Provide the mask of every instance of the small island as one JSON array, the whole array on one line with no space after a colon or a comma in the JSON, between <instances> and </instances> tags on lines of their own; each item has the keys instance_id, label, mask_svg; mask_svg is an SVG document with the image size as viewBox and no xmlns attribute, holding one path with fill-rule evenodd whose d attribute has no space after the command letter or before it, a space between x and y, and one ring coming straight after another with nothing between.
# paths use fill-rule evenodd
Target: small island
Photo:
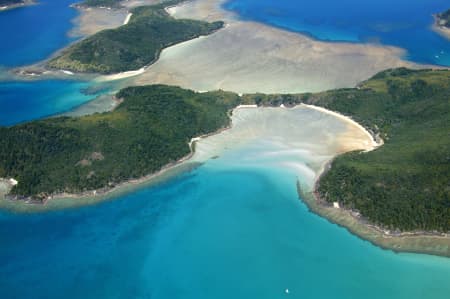
<instances>
[{"instance_id":1,"label":"small island","mask_svg":"<svg viewBox=\"0 0 450 299\"><path fill-rule=\"evenodd\" d=\"M433 28L436 32L450 39L450 9L447 10L447 11L434 15L435 21Z\"/></svg>"},{"instance_id":2,"label":"small island","mask_svg":"<svg viewBox=\"0 0 450 299\"><path fill-rule=\"evenodd\" d=\"M131 10L132 17L127 24L115 29L101 31L77 43L65 50L58 56L48 62L50 68L67 70L75 72L82 72L108 74L140 69L153 63L158 59L161 50L172 45L204 35L210 34L223 27L223 22L207 22L192 20L175 19L166 12L165 8L177 4L181 0L174 0L155 5L138 7Z\"/></svg>"},{"instance_id":3,"label":"small island","mask_svg":"<svg viewBox=\"0 0 450 299\"><path fill-rule=\"evenodd\" d=\"M442 13L438 14L437 15L437 19L439 26L445 27L450 29L450 9Z\"/></svg>"},{"instance_id":4,"label":"small island","mask_svg":"<svg viewBox=\"0 0 450 299\"><path fill-rule=\"evenodd\" d=\"M34 4L36 2L32 0L0 0L0 11L12 9L21 7Z\"/></svg>"}]
</instances>

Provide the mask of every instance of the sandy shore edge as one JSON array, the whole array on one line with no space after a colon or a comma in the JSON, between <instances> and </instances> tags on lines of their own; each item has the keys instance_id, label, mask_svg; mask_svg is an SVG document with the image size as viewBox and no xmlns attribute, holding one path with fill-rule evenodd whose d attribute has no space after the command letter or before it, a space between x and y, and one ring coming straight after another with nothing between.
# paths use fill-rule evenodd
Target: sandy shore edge
<instances>
[{"instance_id":1,"label":"sandy shore edge","mask_svg":"<svg viewBox=\"0 0 450 299\"><path fill-rule=\"evenodd\" d=\"M22 200L13 200L5 198L9 191L13 186L8 183L11 178L0 178L0 208L17 212L28 212L57 209L61 209L84 205L114 198L120 195L126 194L134 191L140 187L144 187L161 182L174 177L179 174L189 171L202 164L198 162L191 162L190 160L195 153L195 143L200 140L223 132L231 128L232 124L230 117L230 122L228 126L219 129L213 132L192 138L188 144L190 149L190 153L176 161L168 164L164 166L158 171L136 179L130 179L123 182L119 183L113 187L109 187L77 193L59 193L50 196L43 201L39 201L30 199ZM236 109L254 107L258 107L255 105L240 105L229 111L230 116ZM52 206L51 202L66 201L65 204Z\"/></svg>"},{"instance_id":2,"label":"sandy shore edge","mask_svg":"<svg viewBox=\"0 0 450 299\"><path fill-rule=\"evenodd\" d=\"M330 222L345 228L351 233L364 240L368 241L378 247L396 252L404 252L426 254L448 257L450 257L450 234L446 233L421 231L401 232L393 232L373 224L362 217L359 212L335 206L321 199L317 190L322 176L330 169L333 161L338 155L323 164L315 180L313 190L308 190L297 181L297 189L300 199L306 204L310 211L326 219ZM371 151L385 144L379 136L374 136L364 127L349 117L336 112L312 105L306 105L307 107L327 113L351 123L361 129L371 137L372 144L368 144L366 151Z\"/></svg>"}]
</instances>

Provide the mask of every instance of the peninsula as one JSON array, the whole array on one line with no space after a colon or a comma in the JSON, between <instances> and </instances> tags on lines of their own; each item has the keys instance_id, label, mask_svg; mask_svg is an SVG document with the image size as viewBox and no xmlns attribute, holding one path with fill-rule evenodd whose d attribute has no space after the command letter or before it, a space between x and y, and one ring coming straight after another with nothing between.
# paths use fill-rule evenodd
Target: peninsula
<instances>
[{"instance_id":1,"label":"peninsula","mask_svg":"<svg viewBox=\"0 0 450 299\"><path fill-rule=\"evenodd\" d=\"M78 72L90 72L108 74L136 70L153 63L157 60L162 49L175 44L192 39L199 36L210 34L224 26L222 21L210 22L181 19L175 19L166 12L165 8L177 4L181 0L166 1L161 4L137 7L131 10L132 16L127 24L115 29L104 30L86 38L65 50L58 56L48 62L49 68L63 69Z\"/></svg>"}]
</instances>

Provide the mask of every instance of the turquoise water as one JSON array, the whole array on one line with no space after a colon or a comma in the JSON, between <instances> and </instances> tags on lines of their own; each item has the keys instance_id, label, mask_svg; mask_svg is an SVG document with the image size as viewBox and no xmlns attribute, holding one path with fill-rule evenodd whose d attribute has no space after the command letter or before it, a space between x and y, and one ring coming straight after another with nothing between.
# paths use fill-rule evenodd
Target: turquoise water
<instances>
[{"instance_id":1,"label":"turquoise water","mask_svg":"<svg viewBox=\"0 0 450 299\"><path fill-rule=\"evenodd\" d=\"M434 298L449 298L450 259L414 254L398 254L380 249L350 234L345 230L309 212L296 193L296 176L277 168L260 166L238 166L235 156L244 157L253 153L255 148L233 152L156 187L145 188L114 200L91 206L69 210L27 215L0 212L0 288L3 298L268 298Z\"/></svg>"},{"instance_id":2,"label":"turquoise water","mask_svg":"<svg viewBox=\"0 0 450 299\"><path fill-rule=\"evenodd\" d=\"M301 0L230 0L225 3L224 8L237 12L242 18L261 22L298 32L302 32L321 40L330 41L365 42L380 43L399 47L408 50L405 58L416 62L450 66L450 41L429 29L433 22L432 14L447 10L450 6L448 0L396 0L369 0L365 1L355 0Z\"/></svg>"},{"instance_id":3,"label":"turquoise water","mask_svg":"<svg viewBox=\"0 0 450 299\"><path fill-rule=\"evenodd\" d=\"M59 80L40 80L36 81L22 81L0 82L0 126L7 126L22 122L41 118L52 115L68 111L92 99L97 95L107 90L101 90L94 93L86 92L92 84L87 82Z\"/></svg>"}]
</instances>

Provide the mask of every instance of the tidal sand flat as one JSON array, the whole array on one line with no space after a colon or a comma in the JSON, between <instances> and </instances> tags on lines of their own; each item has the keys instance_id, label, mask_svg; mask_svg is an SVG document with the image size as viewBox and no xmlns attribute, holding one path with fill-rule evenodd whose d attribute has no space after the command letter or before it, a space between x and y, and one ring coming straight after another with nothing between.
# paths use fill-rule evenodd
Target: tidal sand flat
<instances>
[{"instance_id":1,"label":"tidal sand flat","mask_svg":"<svg viewBox=\"0 0 450 299\"><path fill-rule=\"evenodd\" d=\"M277 93L310 92L321 91L334 88L354 86L361 81L386 68L405 66L413 67L417 65L401 60L405 52L399 48L371 44L327 43L314 40L306 36L257 23L238 20L235 16L221 8L222 0L209 1L194 0L168 10L177 18L191 18L211 21L224 19L226 27L211 35L182 43L164 50L156 63L146 69L145 73L133 79L131 84L163 83L176 85L197 90L212 90L221 89L244 93L256 92Z\"/></svg>"},{"instance_id":2,"label":"tidal sand flat","mask_svg":"<svg viewBox=\"0 0 450 299\"><path fill-rule=\"evenodd\" d=\"M233 153L243 148L248 148L249 155L242 159L236 157L235 162L239 164L243 163L258 167L266 167L283 168L288 172L296 174L301 182L311 190L324 164L336 155L353 150L370 150L376 146L368 133L356 123L344 117L340 118L334 115L307 105L302 105L292 108L274 108L238 107L233 111L231 128L220 133L206 138L202 138L195 143L195 153L191 160L195 162L203 162L223 155L229 152ZM251 155L251 148L255 148L255 154Z\"/></svg>"},{"instance_id":3,"label":"tidal sand flat","mask_svg":"<svg viewBox=\"0 0 450 299\"><path fill-rule=\"evenodd\" d=\"M285 296L295 298L446 298L450 290L448 279L450 264L448 259L426 255L398 254L377 247L354 236L343 229L310 212L298 197L295 181L312 182L321 164L336 154L354 148L365 148L371 141L363 131L346 121L310 108L301 106L293 109L275 108L246 108L233 111L233 128L220 134L199 140L194 160L204 161L202 166L156 186L141 189L95 205L70 209L31 214L0 212L0 243L9 245L0 247L0 289L6 298L143 298L281 298Z\"/></svg>"},{"instance_id":4,"label":"tidal sand flat","mask_svg":"<svg viewBox=\"0 0 450 299\"><path fill-rule=\"evenodd\" d=\"M85 36L91 35L102 30L116 28L123 24L127 17L128 13L126 9L115 9L97 8L94 7L90 8L78 8L80 14L73 21L75 26L70 32L71 35L76 37Z\"/></svg>"}]
</instances>

